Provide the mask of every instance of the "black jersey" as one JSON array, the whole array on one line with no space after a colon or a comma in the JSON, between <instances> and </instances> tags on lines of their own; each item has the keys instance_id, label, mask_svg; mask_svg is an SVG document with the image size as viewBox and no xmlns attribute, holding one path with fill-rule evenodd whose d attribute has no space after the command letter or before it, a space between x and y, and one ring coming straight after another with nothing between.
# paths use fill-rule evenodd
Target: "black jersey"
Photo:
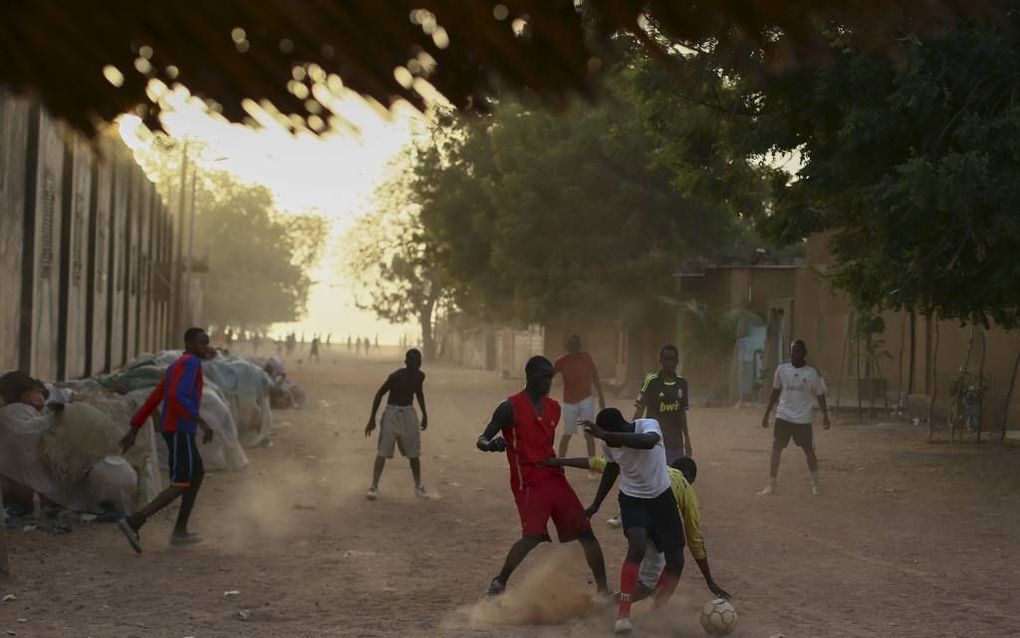
<instances>
[{"instance_id":1,"label":"black jersey","mask_svg":"<svg viewBox=\"0 0 1020 638\"><path fill-rule=\"evenodd\" d=\"M688 387L686 379L679 377L667 381L659 371L646 376L634 405L645 409L645 417L658 420L663 433L665 448L678 449L683 447L682 425L685 411L689 408Z\"/></svg>"}]
</instances>

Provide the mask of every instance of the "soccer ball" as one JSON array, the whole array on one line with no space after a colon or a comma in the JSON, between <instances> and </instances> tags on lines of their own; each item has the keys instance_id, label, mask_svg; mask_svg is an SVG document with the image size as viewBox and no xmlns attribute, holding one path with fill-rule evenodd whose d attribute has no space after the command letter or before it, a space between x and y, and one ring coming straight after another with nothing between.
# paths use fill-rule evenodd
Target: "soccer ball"
<instances>
[{"instance_id":1,"label":"soccer ball","mask_svg":"<svg viewBox=\"0 0 1020 638\"><path fill-rule=\"evenodd\" d=\"M736 610L731 603L721 598L717 598L705 604L700 615L700 622L706 633L712 636L724 636L732 632L736 625L738 616Z\"/></svg>"}]
</instances>

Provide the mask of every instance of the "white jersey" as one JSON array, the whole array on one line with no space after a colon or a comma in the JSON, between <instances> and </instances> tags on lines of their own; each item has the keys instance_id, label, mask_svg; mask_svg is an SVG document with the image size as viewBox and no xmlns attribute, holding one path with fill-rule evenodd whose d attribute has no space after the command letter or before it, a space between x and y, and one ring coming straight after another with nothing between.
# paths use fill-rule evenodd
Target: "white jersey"
<instances>
[{"instance_id":1,"label":"white jersey","mask_svg":"<svg viewBox=\"0 0 1020 638\"><path fill-rule=\"evenodd\" d=\"M823 378L814 367L806 364L798 369L791 363L783 363L777 367L774 377L773 388L781 390L780 396L776 413L776 418L798 424L810 424L811 420L813 403L817 397L825 394L826 388Z\"/></svg>"},{"instance_id":2,"label":"white jersey","mask_svg":"<svg viewBox=\"0 0 1020 638\"><path fill-rule=\"evenodd\" d=\"M634 498L655 498L670 488L670 481L667 469L666 453L662 438L662 432L657 420L644 418L635 421L635 434L654 433L659 436L659 440L654 447L648 450L622 447L610 447L603 441L604 457L619 465L621 479L620 492Z\"/></svg>"}]
</instances>

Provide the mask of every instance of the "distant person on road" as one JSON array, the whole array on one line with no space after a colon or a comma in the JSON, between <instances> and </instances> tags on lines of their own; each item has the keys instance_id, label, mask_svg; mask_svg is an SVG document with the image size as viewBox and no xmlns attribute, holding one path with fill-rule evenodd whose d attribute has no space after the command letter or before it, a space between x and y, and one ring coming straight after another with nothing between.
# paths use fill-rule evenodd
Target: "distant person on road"
<instances>
[{"instance_id":1,"label":"distant person on road","mask_svg":"<svg viewBox=\"0 0 1020 638\"><path fill-rule=\"evenodd\" d=\"M426 374L421 371L422 356L419 350L411 349L405 354L405 367L392 372L374 396L369 422L365 429L366 438L376 429L376 415L383 396L388 393L387 404L382 417L376 458L373 470L372 484L366 496L370 501L378 498L378 485L387 459L393 458L395 447L399 447L401 454L409 460L417 497L428 497L427 491L422 483L420 466L421 432L427 430L428 422L423 385ZM412 402L416 396L422 413L420 423Z\"/></svg>"},{"instance_id":2,"label":"distant person on road","mask_svg":"<svg viewBox=\"0 0 1020 638\"><path fill-rule=\"evenodd\" d=\"M592 387L597 392L599 409L605 409L605 402L602 388L595 363L589 353L583 351L580 337L572 334L566 341L567 354L557 358L554 364L554 374L562 374L563 381L562 431L558 451L560 457L566 456L571 437L577 432L580 423L594 421L595 409ZM584 436L589 456L595 456L595 446L593 438L585 432Z\"/></svg>"},{"instance_id":3,"label":"distant person on road","mask_svg":"<svg viewBox=\"0 0 1020 638\"><path fill-rule=\"evenodd\" d=\"M320 341L317 335L313 337L311 342L309 358L309 362L311 362L313 358L317 363L320 362L319 350L320 346Z\"/></svg>"},{"instance_id":4,"label":"distant person on road","mask_svg":"<svg viewBox=\"0 0 1020 638\"><path fill-rule=\"evenodd\" d=\"M188 521L204 477L204 468L195 439L197 428L203 430L203 443L209 443L213 437L213 431L199 414L203 387L202 360L216 354L209 344L209 337L202 328L191 327L184 333L185 352L167 368L163 378L130 421L131 429L120 442L124 453L134 445L139 430L159 404L163 405L160 417L160 430L169 451L170 485L150 503L135 513L118 521L118 526L136 552L141 552L139 531L149 518L181 497L181 503L176 524L171 535L170 544L175 547L191 545L200 542L200 538L188 531Z\"/></svg>"},{"instance_id":5,"label":"distant person on road","mask_svg":"<svg viewBox=\"0 0 1020 638\"><path fill-rule=\"evenodd\" d=\"M816 399L822 411L824 429L829 429L831 424L827 409L825 382L818 370L806 362L807 348L803 340L797 339L791 345L791 361L778 366L774 375L772 392L762 422L762 428L769 428L769 417L773 408L777 406L768 485L761 491L759 495L771 495L777 492L777 479L782 453L792 438L795 444L803 450L811 476L812 494L818 496L821 492L818 473L818 462L814 446L812 422L812 404Z\"/></svg>"},{"instance_id":6,"label":"distant person on road","mask_svg":"<svg viewBox=\"0 0 1020 638\"><path fill-rule=\"evenodd\" d=\"M534 356L525 365L526 385L523 390L500 403L496 408L489 423L477 440L476 447L483 452L506 452L510 473L510 487L517 507L522 528L522 537L510 548L500 573L489 583L488 596L496 596L503 592L512 573L536 546L550 539L547 528L549 520L553 520L560 543L579 540L596 583L598 599L608 602L609 596L602 550L579 499L567 481L562 467L540 467L539 462L554 455L555 429L560 417L560 405L548 396L554 372L552 363L544 357Z\"/></svg>"}]
</instances>

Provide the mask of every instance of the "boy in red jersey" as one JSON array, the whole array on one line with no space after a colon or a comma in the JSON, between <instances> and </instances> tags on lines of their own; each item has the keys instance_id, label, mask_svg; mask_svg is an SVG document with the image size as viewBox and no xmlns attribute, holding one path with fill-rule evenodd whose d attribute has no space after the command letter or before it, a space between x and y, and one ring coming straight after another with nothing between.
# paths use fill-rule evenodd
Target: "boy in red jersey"
<instances>
[{"instance_id":1,"label":"boy in red jersey","mask_svg":"<svg viewBox=\"0 0 1020 638\"><path fill-rule=\"evenodd\" d=\"M547 530L548 519L553 519L560 542L579 540L594 578L600 598L609 601L603 554L583 507L565 477L563 469L558 467L539 467L539 462L554 455L553 445L560 412L560 405L548 397L554 371L551 362L543 356L531 357L525 368L526 386L524 390L502 402L496 409L489 424L476 443L479 450L486 452L506 452L510 468L511 487L522 525L522 536L510 549L500 573L491 581L488 592L490 596L502 593L511 574L531 551L541 542L550 540Z\"/></svg>"},{"instance_id":2,"label":"boy in red jersey","mask_svg":"<svg viewBox=\"0 0 1020 638\"><path fill-rule=\"evenodd\" d=\"M598 406L600 410L606 407L602 388L595 363L589 353L582 350L581 337L571 334L566 343L567 353L554 361L554 374L561 374L563 378L562 432L558 451L561 458L566 456L570 439L577 432L581 422L593 421L595 417L595 408L592 390L594 386L598 396ZM594 439L590 435L584 434L589 458L595 455Z\"/></svg>"},{"instance_id":3,"label":"boy in red jersey","mask_svg":"<svg viewBox=\"0 0 1020 638\"><path fill-rule=\"evenodd\" d=\"M213 439L213 432L199 415L203 384L201 360L210 354L209 337L203 329L193 327L184 332L185 350L181 357L170 364L163 378L131 420L131 429L121 442L124 452L134 445L138 432L158 405L162 402L160 417L161 431L169 451L170 485L150 503L137 512L118 521L118 526L136 552L141 552L139 531L148 518L182 497L178 518L171 537L171 546L184 546L201 542L197 536L188 532L187 524L204 476L203 464L195 442L196 428L203 430L203 442L208 443Z\"/></svg>"}]
</instances>

